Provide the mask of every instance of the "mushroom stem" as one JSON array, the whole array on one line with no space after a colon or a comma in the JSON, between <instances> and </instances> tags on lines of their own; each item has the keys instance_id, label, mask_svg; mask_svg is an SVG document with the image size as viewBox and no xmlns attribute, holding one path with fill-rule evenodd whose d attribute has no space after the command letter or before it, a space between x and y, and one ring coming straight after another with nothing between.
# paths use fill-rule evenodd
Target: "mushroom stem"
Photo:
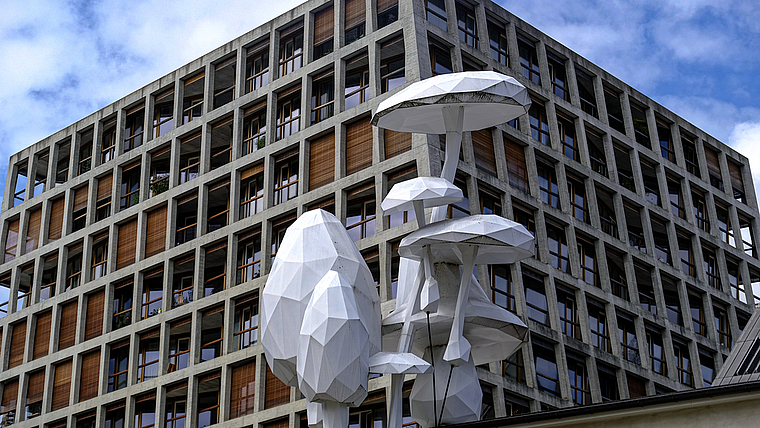
<instances>
[{"instance_id":1,"label":"mushroom stem","mask_svg":"<svg viewBox=\"0 0 760 428\"><path fill-rule=\"evenodd\" d=\"M453 183L455 177L461 145L464 119L464 106L451 106L442 108L442 113L446 129L446 147L444 164L441 173L441 177ZM431 223L445 219L447 206L433 208L431 219Z\"/></svg>"},{"instance_id":2,"label":"mushroom stem","mask_svg":"<svg viewBox=\"0 0 760 428\"><path fill-rule=\"evenodd\" d=\"M414 200L413 203L415 214L418 224L418 229L425 226L424 205L423 200Z\"/></svg>"},{"instance_id":3,"label":"mushroom stem","mask_svg":"<svg viewBox=\"0 0 760 428\"><path fill-rule=\"evenodd\" d=\"M444 355L443 359L454 366L458 366L469 361L470 349L470 343L463 337L464 317L464 309L467 302L474 263L478 250L478 245L464 245L459 247L462 254L463 264L463 268L454 317L449 339Z\"/></svg>"}]
</instances>

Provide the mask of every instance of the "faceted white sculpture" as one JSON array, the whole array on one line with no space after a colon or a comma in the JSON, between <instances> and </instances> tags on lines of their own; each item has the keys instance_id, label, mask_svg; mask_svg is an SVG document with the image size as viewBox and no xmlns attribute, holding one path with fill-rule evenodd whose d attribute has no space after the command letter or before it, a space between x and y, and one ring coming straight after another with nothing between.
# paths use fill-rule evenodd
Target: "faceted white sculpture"
<instances>
[{"instance_id":1,"label":"faceted white sculpture","mask_svg":"<svg viewBox=\"0 0 760 428\"><path fill-rule=\"evenodd\" d=\"M439 417L438 424L453 424L478 421L481 415L482 403L482 391L477 376L475 366L472 361L453 368L442 359L443 349L436 347L435 373L428 375L418 376L415 381L409 398L412 418L418 423L425 427L435 427L435 419ZM435 376L435 384L436 394L433 394L433 376ZM442 411L441 406L445 394L445 406ZM439 402L434 405L433 396L438 398Z\"/></svg>"},{"instance_id":2,"label":"faceted white sculpture","mask_svg":"<svg viewBox=\"0 0 760 428\"><path fill-rule=\"evenodd\" d=\"M432 368L431 364L419 357L411 353L379 352L370 358L370 372L382 374L422 374L431 372Z\"/></svg>"},{"instance_id":3,"label":"faceted white sculpture","mask_svg":"<svg viewBox=\"0 0 760 428\"><path fill-rule=\"evenodd\" d=\"M344 428L343 419L347 420L349 403L361 402L366 395L369 357L380 351L381 341L380 302L371 273L341 221L321 209L303 213L288 229L281 244L261 296L261 340L269 366L275 375L290 386L300 386L322 405L322 418L325 428ZM350 341L351 350L343 350L344 341ZM335 380L324 376L332 368ZM367 338L356 339L363 333Z\"/></svg>"},{"instance_id":4,"label":"faceted white sculpture","mask_svg":"<svg viewBox=\"0 0 760 428\"><path fill-rule=\"evenodd\" d=\"M385 215L389 215L415 208L412 204L416 201L422 201L424 208L434 207L458 202L463 199L463 191L444 178L431 177L418 177L395 184L390 190L381 204L381 207Z\"/></svg>"}]
</instances>

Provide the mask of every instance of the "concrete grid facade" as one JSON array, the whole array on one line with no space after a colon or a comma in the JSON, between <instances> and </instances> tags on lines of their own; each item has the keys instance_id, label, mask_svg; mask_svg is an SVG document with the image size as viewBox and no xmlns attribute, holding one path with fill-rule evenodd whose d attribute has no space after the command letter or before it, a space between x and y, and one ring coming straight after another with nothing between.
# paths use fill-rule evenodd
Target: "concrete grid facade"
<instances>
[{"instance_id":1,"label":"concrete grid facade","mask_svg":"<svg viewBox=\"0 0 760 428\"><path fill-rule=\"evenodd\" d=\"M496 70L516 78L531 91L532 113L486 132L465 133L456 181L469 197L450 213L496 213L525 224L536 235L537 257L511 266L478 266L480 281L495 301L518 314L531 327L530 341L510 361L479 368L488 418L708 386L754 310L753 286L760 283L760 264L757 258L757 203L747 159L495 4L447 0L307 2L12 156L0 218L5 261L0 268L0 291L8 296L1 314L0 414L20 426L113 426L120 419L139 426L178 426L184 415L184 426L300 426L306 406L298 391L284 388L268 372L256 335L258 295L285 227L305 210L323 206L349 225L377 280L384 316L394 308L395 244L415 228L413 216L384 218L378 206L395 180L440 173L443 153L439 137L367 131L367 118L395 88L447 71ZM368 404L352 413L358 427L385 417L384 390L391 382L381 377L371 380ZM325 21L335 30L325 36Z\"/></svg>"}]
</instances>

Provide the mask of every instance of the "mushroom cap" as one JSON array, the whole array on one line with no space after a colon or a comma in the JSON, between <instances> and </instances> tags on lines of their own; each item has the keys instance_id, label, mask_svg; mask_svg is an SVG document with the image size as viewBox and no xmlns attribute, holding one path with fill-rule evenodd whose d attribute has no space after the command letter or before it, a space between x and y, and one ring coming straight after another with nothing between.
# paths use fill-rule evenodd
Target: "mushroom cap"
<instances>
[{"instance_id":1,"label":"mushroom cap","mask_svg":"<svg viewBox=\"0 0 760 428\"><path fill-rule=\"evenodd\" d=\"M446 220L426 225L402 239L399 248L399 255L416 260L421 260L425 254L425 246L430 246L434 262L446 262L460 264L464 263L460 247L466 245L478 245L478 251L474 263L479 264L510 264L534 255L534 237L523 225L496 215L477 215L466 217Z\"/></svg>"},{"instance_id":2,"label":"mushroom cap","mask_svg":"<svg viewBox=\"0 0 760 428\"><path fill-rule=\"evenodd\" d=\"M422 201L425 208L445 205L458 202L463 199L463 191L444 178L432 177L418 177L395 184L388 193L381 206L385 215L390 215L395 213L413 209L413 205L414 201Z\"/></svg>"},{"instance_id":3,"label":"mushroom cap","mask_svg":"<svg viewBox=\"0 0 760 428\"><path fill-rule=\"evenodd\" d=\"M526 88L513 78L494 71L478 71L440 75L414 83L380 103L372 119L372 124L380 128L403 132L411 132L431 134L442 134L446 132L442 111L442 107L453 106L463 106L465 110L462 132L483 129L501 124L527 113L531 102Z\"/></svg>"}]
</instances>

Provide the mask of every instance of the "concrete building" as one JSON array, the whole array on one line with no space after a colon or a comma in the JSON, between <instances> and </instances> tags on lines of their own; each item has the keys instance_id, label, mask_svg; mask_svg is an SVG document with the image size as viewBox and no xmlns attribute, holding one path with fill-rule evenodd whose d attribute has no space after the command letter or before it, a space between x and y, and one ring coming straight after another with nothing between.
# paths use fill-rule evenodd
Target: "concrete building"
<instances>
[{"instance_id":1,"label":"concrete building","mask_svg":"<svg viewBox=\"0 0 760 428\"><path fill-rule=\"evenodd\" d=\"M465 134L456 182L468 198L450 209L450 216L479 212L500 214L520 222L536 234L537 257L511 266L478 266L478 276L495 302L520 315L531 328L530 342L506 362L479 368L487 418L708 387L752 314L760 272L757 256L758 207L746 158L490 1L474 4L465 0L311 0L12 156L1 213L0 320L0 419L22 426L59 427L117 426L125 421L136 426L301 427L306 405L299 392L280 383L268 370L257 338L258 296L287 225L306 210L322 207L344 221L376 278L385 314L393 308L398 241L414 229L412 212L383 218L378 205L393 183L418 175L439 175L443 156L440 137L379 132L367 123L379 102L402 86L443 72L493 69L515 77L530 90L533 104L529 115L499 127ZM357 428L384 423L386 377L371 379L372 394L350 417Z\"/></svg>"}]
</instances>

